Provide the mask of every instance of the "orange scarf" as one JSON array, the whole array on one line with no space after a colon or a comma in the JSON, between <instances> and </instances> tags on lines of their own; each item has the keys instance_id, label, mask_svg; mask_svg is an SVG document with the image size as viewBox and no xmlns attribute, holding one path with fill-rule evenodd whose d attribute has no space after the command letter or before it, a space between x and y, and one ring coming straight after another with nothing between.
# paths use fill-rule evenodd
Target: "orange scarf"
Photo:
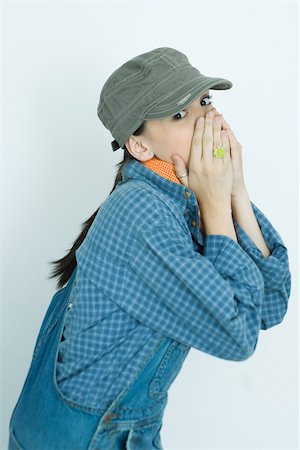
<instances>
[{"instance_id":1,"label":"orange scarf","mask_svg":"<svg viewBox=\"0 0 300 450\"><path fill-rule=\"evenodd\" d=\"M149 160L145 161L140 161L143 165L157 173L161 176L172 181L177 183L182 184L176 174L174 164L163 160L161 160L155 156L153 156L153 158ZM198 209L198 212L200 220L200 228L203 229L203 224L202 219L200 216L200 212Z\"/></svg>"},{"instance_id":2,"label":"orange scarf","mask_svg":"<svg viewBox=\"0 0 300 450\"><path fill-rule=\"evenodd\" d=\"M177 183L181 184L180 179L176 176L174 164L163 160L158 159L155 155L153 158L149 160L142 162L143 165L157 173L161 176L170 180Z\"/></svg>"}]
</instances>

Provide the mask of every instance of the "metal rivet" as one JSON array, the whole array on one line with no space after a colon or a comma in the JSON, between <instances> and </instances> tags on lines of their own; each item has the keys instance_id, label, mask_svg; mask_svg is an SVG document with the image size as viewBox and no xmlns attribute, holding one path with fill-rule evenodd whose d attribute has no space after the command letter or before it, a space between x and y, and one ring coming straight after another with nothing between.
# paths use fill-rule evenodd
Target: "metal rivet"
<instances>
[{"instance_id":1,"label":"metal rivet","mask_svg":"<svg viewBox=\"0 0 300 450\"><path fill-rule=\"evenodd\" d=\"M112 418L115 417L120 417L119 414L111 413L112 412L108 413L105 417L105 422L108 423L109 423Z\"/></svg>"}]
</instances>

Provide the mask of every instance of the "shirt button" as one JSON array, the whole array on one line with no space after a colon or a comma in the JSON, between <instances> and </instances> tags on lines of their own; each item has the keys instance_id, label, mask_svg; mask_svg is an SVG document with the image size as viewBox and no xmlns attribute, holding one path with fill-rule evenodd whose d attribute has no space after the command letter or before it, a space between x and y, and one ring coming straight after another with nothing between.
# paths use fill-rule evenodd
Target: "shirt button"
<instances>
[{"instance_id":1,"label":"shirt button","mask_svg":"<svg viewBox=\"0 0 300 450\"><path fill-rule=\"evenodd\" d=\"M190 198L190 192L189 191L185 191L185 196L186 198Z\"/></svg>"},{"instance_id":2,"label":"shirt button","mask_svg":"<svg viewBox=\"0 0 300 450\"><path fill-rule=\"evenodd\" d=\"M71 301L68 305L68 309L70 309L73 305L73 303Z\"/></svg>"},{"instance_id":3,"label":"shirt button","mask_svg":"<svg viewBox=\"0 0 300 450\"><path fill-rule=\"evenodd\" d=\"M191 222L191 225L194 226L196 225L196 221L194 218Z\"/></svg>"}]
</instances>

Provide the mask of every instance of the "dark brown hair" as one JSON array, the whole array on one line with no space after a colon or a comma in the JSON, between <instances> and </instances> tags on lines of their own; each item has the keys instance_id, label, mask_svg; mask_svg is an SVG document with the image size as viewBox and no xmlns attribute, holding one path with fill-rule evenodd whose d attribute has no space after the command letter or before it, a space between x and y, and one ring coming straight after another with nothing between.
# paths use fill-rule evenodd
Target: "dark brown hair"
<instances>
[{"instance_id":1,"label":"dark brown hair","mask_svg":"<svg viewBox=\"0 0 300 450\"><path fill-rule=\"evenodd\" d=\"M53 270L51 275L48 277L49 279L53 278L58 277L57 286L56 284L57 290L61 288L66 284L72 273L77 264L75 254L76 250L79 248L86 236L88 231L92 224L94 220L101 205L81 226L81 231L79 235L75 240L71 248L67 254L63 258L56 260L48 262L56 266ZM135 159L128 151L125 144L122 148L124 151L124 156L121 162L117 163L118 169L113 188L108 195L112 193L116 187L117 183L122 180L122 171L124 166L127 161ZM145 120L140 126L132 135L141 135L145 130Z\"/></svg>"}]
</instances>

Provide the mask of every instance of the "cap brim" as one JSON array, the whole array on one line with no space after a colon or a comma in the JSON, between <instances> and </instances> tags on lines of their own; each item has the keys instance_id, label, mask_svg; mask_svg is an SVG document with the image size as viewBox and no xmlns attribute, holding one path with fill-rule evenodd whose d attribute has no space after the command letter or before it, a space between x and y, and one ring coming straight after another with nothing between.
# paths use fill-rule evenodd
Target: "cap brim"
<instances>
[{"instance_id":1,"label":"cap brim","mask_svg":"<svg viewBox=\"0 0 300 450\"><path fill-rule=\"evenodd\" d=\"M188 106L199 96L208 89L219 90L224 90L229 89L233 86L232 82L226 79L222 78L204 77L206 78L195 78L177 90L176 95L173 91L166 97L151 108L152 109L145 114L145 120L150 119L157 119L171 116L175 114Z\"/></svg>"}]
</instances>

